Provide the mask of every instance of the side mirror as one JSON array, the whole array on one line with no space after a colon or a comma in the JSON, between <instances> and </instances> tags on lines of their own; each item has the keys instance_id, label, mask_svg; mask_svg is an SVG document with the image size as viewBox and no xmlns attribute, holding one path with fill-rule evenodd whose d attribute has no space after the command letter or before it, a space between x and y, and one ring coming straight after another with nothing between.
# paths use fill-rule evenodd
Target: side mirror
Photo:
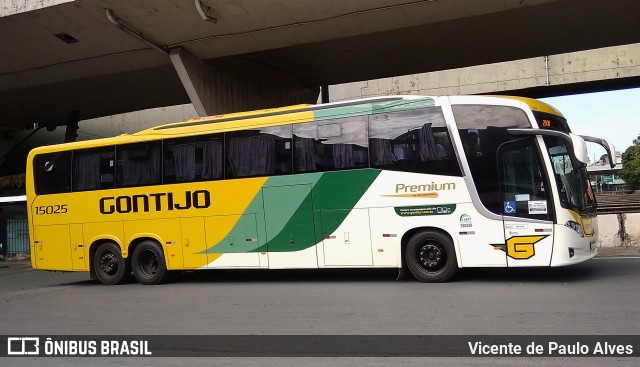
<instances>
[{"instance_id":1,"label":"side mirror","mask_svg":"<svg viewBox=\"0 0 640 367\"><path fill-rule=\"evenodd\" d=\"M592 142L602 146L606 151L609 158L609 163L611 168L615 168L616 164L615 147L610 143L605 140L604 139L581 135L580 137L585 141L590 142Z\"/></svg>"},{"instance_id":2,"label":"side mirror","mask_svg":"<svg viewBox=\"0 0 640 367\"><path fill-rule=\"evenodd\" d=\"M580 163L586 166L589 160L585 140L581 136L570 133L566 133L554 130L536 129L517 129L507 129L507 131L510 135L523 136L533 136L537 135L559 137L565 140L569 145L573 151L573 157Z\"/></svg>"}]
</instances>

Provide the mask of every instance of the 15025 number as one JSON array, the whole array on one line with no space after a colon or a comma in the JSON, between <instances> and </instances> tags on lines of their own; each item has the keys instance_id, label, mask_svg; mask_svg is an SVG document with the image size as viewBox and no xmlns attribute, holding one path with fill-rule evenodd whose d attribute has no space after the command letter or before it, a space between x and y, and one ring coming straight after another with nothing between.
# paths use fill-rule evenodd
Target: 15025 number
<instances>
[{"instance_id":1,"label":"15025 number","mask_svg":"<svg viewBox=\"0 0 640 367\"><path fill-rule=\"evenodd\" d=\"M61 214L64 214L68 212L67 205L68 204L63 204L59 205L37 206L35 208L35 214L38 215Z\"/></svg>"}]
</instances>

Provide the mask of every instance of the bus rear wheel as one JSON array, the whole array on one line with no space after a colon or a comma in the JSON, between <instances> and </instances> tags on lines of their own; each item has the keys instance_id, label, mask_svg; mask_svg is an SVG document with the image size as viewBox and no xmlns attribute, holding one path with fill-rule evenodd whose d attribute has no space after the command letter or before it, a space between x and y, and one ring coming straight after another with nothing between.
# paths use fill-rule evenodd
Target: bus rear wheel
<instances>
[{"instance_id":1,"label":"bus rear wheel","mask_svg":"<svg viewBox=\"0 0 640 367\"><path fill-rule=\"evenodd\" d=\"M452 241L449 237L439 232L426 230L418 232L412 236L407 245L405 252L405 261L408 268L415 278L422 282L444 282L450 279L456 272L458 268L455 251Z\"/></svg>"},{"instance_id":2,"label":"bus rear wheel","mask_svg":"<svg viewBox=\"0 0 640 367\"><path fill-rule=\"evenodd\" d=\"M122 257L120 246L113 242L106 242L98 247L93 257L93 265L96 276L102 284L109 285L119 284L123 283L129 279L131 272L129 260Z\"/></svg>"},{"instance_id":3,"label":"bus rear wheel","mask_svg":"<svg viewBox=\"0 0 640 367\"><path fill-rule=\"evenodd\" d=\"M132 255L132 262L133 274L139 283L147 285L155 285L160 284L166 280L168 272L166 266L165 258L162 248L156 243L152 241L145 241L136 246Z\"/></svg>"}]
</instances>

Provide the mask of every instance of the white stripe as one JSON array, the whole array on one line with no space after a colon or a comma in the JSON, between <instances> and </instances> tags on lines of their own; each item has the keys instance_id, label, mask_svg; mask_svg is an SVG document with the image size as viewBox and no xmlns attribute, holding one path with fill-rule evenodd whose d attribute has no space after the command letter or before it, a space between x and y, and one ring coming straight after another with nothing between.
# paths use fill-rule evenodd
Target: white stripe
<instances>
[{"instance_id":1,"label":"white stripe","mask_svg":"<svg viewBox=\"0 0 640 367\"><path fill-rule=\"evenodd\" d=\"M26 202L26 195L19 195L21 196L16 196L0 197L0 203L5 202Z\"/></svg>"}]
</instances>

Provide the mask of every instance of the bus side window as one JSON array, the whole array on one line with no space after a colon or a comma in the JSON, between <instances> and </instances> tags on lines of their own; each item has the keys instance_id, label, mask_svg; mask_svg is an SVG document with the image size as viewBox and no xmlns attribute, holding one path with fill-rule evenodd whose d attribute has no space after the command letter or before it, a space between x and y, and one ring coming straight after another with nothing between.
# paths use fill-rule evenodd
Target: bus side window
<instances>
[{"instance_id":1,"label":"bus side window","mask_svg":"<svg viewBox=\"0 0 640 367\"><path fill-rule=\"evenodd\" d=\"M245 130L226 133L226 148L227 178L234 178L277 175L287 174L291 173L292 152L291 145L291 125L283 125L279 126L267 127L252 130Z\"/></svg>"},{"instance_id":2,"label":"bus side window","mask_svg":"<svg viewBox=\"0 0 640 367\"><path fill-rule=\"evenodd\" d=\"M115 170L114 147L77 150L73 151L73 191L79 191L114 188L115 182L114 178Z\"/></svg>"},{"instance_id":3,"label":"bus side window","mask_svg":"<svg viewBox=\"0 0 640 367\"><path fill-rule=\"evenodd\" d=\"M369 140L371 167L390 170L423 173L439 174L457 176L461 176L461 171L453 149L442 112L439 106L399 112L371 115L369 121Z\"/></svg>"},{"instance_id":4,"label":"bus side window","mask_svg":"<svg viewBox=\"0 0 640 367\"><path fill-rule=\"evenodd\" d=\"M117 187L126 187L148 185L161 184L161 179L160 175L161 167L161 145L160 141L146 143L121 145L116 147L117 163Z\"/></svg>"},{"instance_id":5,"label":"bus side window","mask_svg":"<svg viewBox=\"0 0 640 367\"><path fill-rule=\"evenodd\" d=\"M366 122L366 116L355 116L355 117L295 124L293 129L294 137L294 164L296 173L340 170L345 169L368 168L369 164Z\"/></svg>"},{"instance_id":6,"label":"bus side window","mask_svg":"<svg viewBox=\"0 0 640 367\"><path fill-rule=\"evenodd\" d=\"M71 191L71 151L63 151L63 152L40 154L34 157L33 165L35 190L37 195L47 194L66 193Z\"/></svg>"},{"instance_id":7,"label":"bus side window","mask_svg":"<svg viewBox=\"0 0 640 367\"><path fill-rule=\"evenodd\" d=\"M188 182L206 180L215 180L223 178L223 138L221 134L214 135L206 135L189 138L171 139L163 141L164 147L164 183Z\"/></svg>"},{"instance_id":8,"label":"bus side window","mask_svg":"<svg viewBox=\"0 0 640 367\"><path fill-rule=\"evenodd\" d=\"M293 125L293 141L294 149L293 153L294 169L294 173L316 172L321 164L319 155L316 154L316 143L318 139L317 124L316 122L297 124Z\"/></svg>"}]
</instances>

